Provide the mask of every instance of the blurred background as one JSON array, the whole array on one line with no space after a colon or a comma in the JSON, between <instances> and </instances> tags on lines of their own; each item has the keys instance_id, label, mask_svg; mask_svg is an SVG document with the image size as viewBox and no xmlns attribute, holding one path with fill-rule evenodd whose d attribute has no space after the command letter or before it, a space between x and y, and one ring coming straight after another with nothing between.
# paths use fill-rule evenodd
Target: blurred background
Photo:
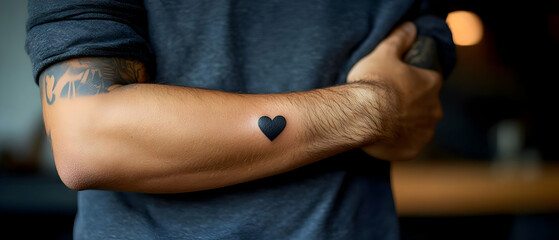
<instances>
[{"instance_id":1,"label":"blurred background","mask_svg":"<svg viewBox=\"0 0 559 240\"><path fill-rule=\"evenodd\" d=\"M438 125L434 139L415 161L393 164L393 186L397 209L401 221L402 239L559 239L559 153L556 149L558 132L555 114L557 72L559 67L559 1L541 1L493 3L478 0L466 1L452 1L453 11L447 19L457 45L457 65L442 89L441 96L445 116ZM58 179L43 128L38 88L32 80L30 62L24 50L26 11L26 0L0 0L0 217L3 236L39 237L43 239L71 239L73 220L76 209L76 193L67 189Z\"/></svg>"}]
</instances>

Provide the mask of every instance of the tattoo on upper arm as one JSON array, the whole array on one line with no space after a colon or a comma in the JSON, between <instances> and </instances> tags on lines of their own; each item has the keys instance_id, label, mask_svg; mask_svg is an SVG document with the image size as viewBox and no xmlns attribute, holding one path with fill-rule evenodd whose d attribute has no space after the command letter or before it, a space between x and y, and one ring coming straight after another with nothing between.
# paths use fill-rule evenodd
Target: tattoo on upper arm
<instances>
[{"instance_id":1,"label":"tattoo on upper arm","mask_svg":"<svg viewBox=\"0 0 559 240\"><path fill-rule=\"evenodd\" d=\"M40 77L41 93L44 97L47 104L51 105L55 102L57 98L70 98L84 96L94 95L108 92L109 87L116 84L124 85L132 83L145 82L146 76L144 67L141 62L119 58L84 58L80 59L65 61L50 67L43 72Z\"/></svg>"},{"instance_id":2,"label":"tattoo on upper arm","mask_svg":"<svg viewBox=\"0 0 559 240\"><path fill-rule=\"evenodd\" d=\"M272 120L270 117L266 116L262 116L258 121L258 123L259 127L269 140L272 141L283 131L286 125L286 119L282 116L277 116Z\"/></svg>"},{"instance_id":3,"label":"tattoo on upper arm","mask_svg":"<svg viewBox=\"0 0 559 240\"><path fill-rule=\"evenodd\" d=\"M404 58L406 62L417 67L438 71L442 70L441 69L438 59L437 47L435 41L432 37L421 35L419 35Z\"/></svg>"}]
</instances>

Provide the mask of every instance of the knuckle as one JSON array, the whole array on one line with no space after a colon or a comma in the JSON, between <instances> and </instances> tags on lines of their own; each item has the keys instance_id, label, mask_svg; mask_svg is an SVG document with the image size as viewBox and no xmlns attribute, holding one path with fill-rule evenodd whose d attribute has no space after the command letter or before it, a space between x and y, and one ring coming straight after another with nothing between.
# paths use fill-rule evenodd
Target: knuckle
<instances>
[{"instance_id":1,"label":"knuckle","mask_svg":"<svg viewBox=\"0 0 559 240\"><path fill-rule=\"evenodd\" d=\"M387 39L383 42L383 46L385 50L392 52L396 52L400 47L402 45L400 40L398 39L400 38L392 37Z\"/></svg>"},{"instance_id":2,"label":"knuckle","mask_svg":"<svg viewBox=\"0 0 559 240\"><path fill-rule=\"evenodd\" d=\"M430 72L430 73L428 76L428 80L433 88L440 89L442 86L442 76L440 73L436 72Z\"/></svg>"}]
</instances>

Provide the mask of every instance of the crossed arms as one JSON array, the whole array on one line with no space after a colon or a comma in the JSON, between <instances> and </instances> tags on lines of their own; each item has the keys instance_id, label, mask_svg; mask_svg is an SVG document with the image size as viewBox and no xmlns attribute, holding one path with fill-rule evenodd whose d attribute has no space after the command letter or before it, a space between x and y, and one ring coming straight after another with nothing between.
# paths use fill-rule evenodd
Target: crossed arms
<instances>
[{"instance_id":1,"label":"crossed arms","mask_svg":"<svg viewBox=\"0 0 559 240\"><path fill-rule=\"evenodd\" d=\"M286 172L354 148L361 148L370 155L387 160L404 160L413 158L432 137L434 125L442 115L438 98L441 81L440 73L411 66L402 60L402 55L414 42L416 31L412 24L397 29L370 54L357 63L348 74L348 84L309 91L277 94L240 94L211 90L153 84L149 83L145 68L141 62L116 58L84 58L68 60L49 67L40 75L41 98L46 129L50 139L58 173L65 184L74 190L99 189L160 193L189 192L228 186ZM436 64L431 53L434 49L429 39L418 39L407 58L407 62L421 62L424 67L433 68ZM285 124L278 124L276 115L285 118ZM270 137L270 129L265 127L271 127L277 136ZM259 119L267 116L270 120L259 123Z\"/></svg>"}]
</instances>

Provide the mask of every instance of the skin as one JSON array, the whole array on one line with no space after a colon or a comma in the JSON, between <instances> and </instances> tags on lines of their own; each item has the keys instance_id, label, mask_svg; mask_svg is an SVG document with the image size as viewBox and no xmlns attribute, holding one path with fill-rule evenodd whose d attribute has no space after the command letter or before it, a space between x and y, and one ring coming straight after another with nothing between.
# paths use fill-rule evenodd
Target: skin
<instances>
[{"instance_id":1,"label":"skin","mask_svg":"<svg viewBox=\"0 0 559 240\"><path fill-rule=\"evenodd\" d=\"M440 66L438 62L435 43L432 38L423 36L415 38L416 30L413 24L409 23L402 25L381 42L377 48L354 65L348 74L348 83L365 80L382 83L387 90L390 100L387 104L391 105L390 119L383 127L385 131L382 138L372 144L365 145L362 149L368 154L377 158L396 161L413 159L433 137L435 125L441 119L443 115L439 97L439 93L442 86L442 74L439 70ZM394 56L402 57L408 49L404 62Z\"/></svg>"},{"instance_id":2,"label":"skin","mask_svg":"<svg viewBox=\"0 0 559 240\"><path fill-rule=\"evenodd\" d=\"M211 90L153 84L149 83L147 74L141 62L116 58L84 58L68 60L54 65L43 71L40 77L41 95L45 125L53 150L57 170L63 182L73 190L101 189L155 193L171 193L195 191L224 187L289 171L351 149L362 147L368 154L388 160L409 159L422 148L432 133L436 119L426 114L438 112L431 108L439 105L419 101L436 98L437 92L412 81L432 81L431 71L410 66L402 61L402 53L409 48L415 37L415 29L412 24L409 34L400 28L379 45L376 50L355 65L349 75L347 84L309 91L278 94L240 94ZM285 126L274 139L270 139L258 123L263 116L273 117L282 116L285 120ZM398 153L402 142L407 144L405 154Z\"/></svg>"}]
</instances>

